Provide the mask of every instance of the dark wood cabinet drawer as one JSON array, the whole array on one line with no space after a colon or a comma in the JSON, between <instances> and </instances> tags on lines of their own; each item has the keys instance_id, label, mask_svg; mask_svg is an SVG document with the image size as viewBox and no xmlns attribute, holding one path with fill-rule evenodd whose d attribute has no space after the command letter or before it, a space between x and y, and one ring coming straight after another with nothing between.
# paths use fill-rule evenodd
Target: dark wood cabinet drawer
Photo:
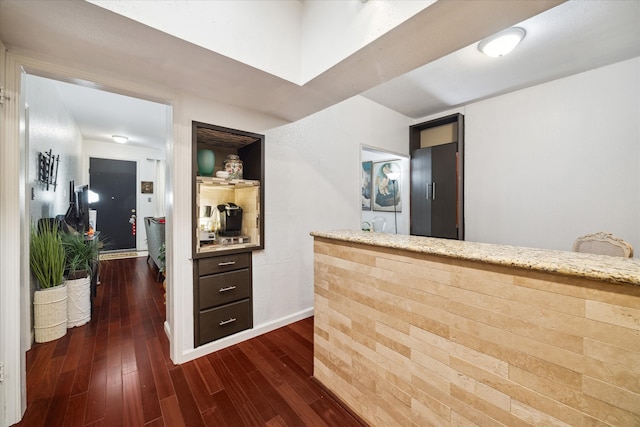
<instances>
[{"instance_id":1,"label":"dark wood cabinet drawer","mask_svg":"<svg viewBox=\"0 0 640 427\"><path fill-rule=\"evenodd\" d=\"M236 254L212 257L210 258L203 258L198 261L199 276L202 276L231 271L250 267L250 253L239 253L241 254Z\"/></svg>"},{"instance_id":2,"label":"dark wood cabinet drawer","mask_svg":"<svg viewBox=\"0 0 640 427\"><path fill-rule=\"evenodd\" d=\"M235 271L200 277L199 282L199 309L202 310L235 301L251 297L251 289L250 285L251 281L250 274L248 269L243 269Z\"/></svg>"},{"instance_id":3,"label":"dark wood cabinet drawer","mask_svg":"<svg viewBox=\"0 0 640 427\"><path fill-rule=\"evenodd\" d=\"M222 338L252 327L252 319L251 304L250 300L243 300L237 302L200 312L200 344L202 344Z\"/></svg>"}]
</instances>

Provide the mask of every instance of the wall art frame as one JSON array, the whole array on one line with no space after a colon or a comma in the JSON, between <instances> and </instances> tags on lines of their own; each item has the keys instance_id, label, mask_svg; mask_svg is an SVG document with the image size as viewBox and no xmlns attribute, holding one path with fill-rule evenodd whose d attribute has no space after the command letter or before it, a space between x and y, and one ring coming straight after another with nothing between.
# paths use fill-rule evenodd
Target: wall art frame
<instances>
[{"instance_id":1,"label":"wall art frame","mask_svg":"<svg viewBox=\"0 0 640 427\"><path fill-rule=\"evenodd\" d=\"M372 202L371 198L372 192L372 167L373 163L370 161L362 162L361 177L361 209L364 211L371 211L372 207Z\"/></svg>"},{"instance_id":2,"label":"wall art frame","mask_svg":"<svg viewBox=\"0 0 640 427\"><path fill-rule=\"evenodd\" d=\"M144 194L153 194L154 191L153 186L153 182L151 181L141 181L141 193Z\"/></svg>"},{"instance_id":3,"label":"wall art frame","mask_svg":"<svg viewBox=\"0 0 640 427\"><path fill-rule=\"evenodd\" d=\"M376 211L393 212L402 212L402 194L400 184L401 160L396 159L373 163L373 180L372 203L372 210ZM393 180L388 177L389 173L397 173L398 178Z\"/></svg>"}]
</instances>

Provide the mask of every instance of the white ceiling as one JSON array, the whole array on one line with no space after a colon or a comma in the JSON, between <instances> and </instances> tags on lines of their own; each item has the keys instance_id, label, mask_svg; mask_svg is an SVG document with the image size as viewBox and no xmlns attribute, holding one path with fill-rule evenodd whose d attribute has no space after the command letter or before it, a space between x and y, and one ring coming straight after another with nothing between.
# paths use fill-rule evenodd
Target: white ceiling
<instances>
[{"instance_id":1,"label":"white ceiling","mask_svg":"<svg viewBox=\"0 0 640 427\"><path fill-rule=\"evenodd\" d=\"M501 58L491 58L481 53L475 43L367 91L362 94L372 100L410 117L417 118L443 111L449 108L546 82L640 56L640 1L579 1L565 3L517 24L526 31L526 36L513 52Z\"/></svg>"},{"instance_id":2,"label":"white ceiling","mask_svg":"<svg viewBox=\"0 0 640 427\"><path fill-rule=\"evenodd\" d=\"M282 122L294 121L355 95L359 94L412 118L419 118L482 99L628 59L640 56L640 1L575 0L564 3L560 1L439 1L302 86L290 82L156 30L83 1L0 0L0 38L10 50L77 64L133 80L152 82L216 101L270 115ZM85 139L106 140L111 134L124 133L142 145L162 138L164 134L163 106L130 98L117 100L115 95L73 85L59 85ZM502 58L488 58L477 52L476 44L482 38L512 25L524 27L528 36L514 52Z\"/></svg>"},{"instance_id":3,"label":"white ceiling","mask_svg":"<svg viewBox=\"0 0 640 427\"><path fill-rule=\"evenodd\" d=\"M166 145L168 116L167 105L64 82L50 80L56 87L68 110L75 120L84 139L105 142L113 142L112 135L128 136L128 145L157 148L161 148ZM40 78L31 75L30 78Z\"/></svg>"}]
</instances>

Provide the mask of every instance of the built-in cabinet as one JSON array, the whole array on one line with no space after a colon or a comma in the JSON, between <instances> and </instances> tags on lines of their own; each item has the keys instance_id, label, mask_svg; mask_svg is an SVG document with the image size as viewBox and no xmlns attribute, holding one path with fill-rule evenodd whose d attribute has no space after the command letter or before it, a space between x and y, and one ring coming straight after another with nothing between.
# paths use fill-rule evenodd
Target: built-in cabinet
<instances>
[{"instance_id":1,"label":"built-in cabinet","mask_svg":"<svg viewBox=\"0 0 640 427\"><path fill-rule=\"evenodd\" d=\"M197 122L192 122L193 146L192 173L193 182L192 230L194 301L194 344L199 346L253 327L252 314L252 251L264 248L264 135ZM225 169L225 160L229 155L238 156L243 166L242 177L219 178L215 176L217 172ZM215 158L213 171L204 176L198 170L198 153L202 150L211 150Z\"/></svg>"},{"instance_id":2,"label":"built-in cabinet","mask_svg":"<svg viewBox=\"0 0 640 427\"><path fill-rule=\"evenodd\" d=\"M463 177L464 117L460 114L453 115L411 126L410 133L411 170L410 181L411 217L410 234L415 235L464 240Z\"/></svg>"},{"instance_id":3,"label":"built-in cabinet","mask_svg":"<svg viewBox=\"0 0 640 427\"><path fill-rule=\"evenodd\" d=\"M252 291L251 252L200 258L195 264L195 272L197 279L196 285L198 292L196 311L197 315L196 330L195 336L197 345L201 345L252 327Z\"/></svg>"}]
</instances>

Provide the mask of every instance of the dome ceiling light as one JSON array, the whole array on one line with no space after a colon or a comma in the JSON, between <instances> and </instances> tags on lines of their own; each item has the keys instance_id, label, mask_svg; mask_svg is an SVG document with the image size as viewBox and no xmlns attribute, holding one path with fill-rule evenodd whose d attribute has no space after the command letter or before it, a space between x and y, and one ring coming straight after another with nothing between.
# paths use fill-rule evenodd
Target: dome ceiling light
<instances>
[{"instance_id":1,"label":"dome ceiling light","mask_svg":"<svg viewBox=\"0 0 640 427\"><path fill-rule=\"evenodd\" d=\"M129 137L117 135L113 135L112 137L115 142L118 143L123 144L127 142Z\"/></svg>"},{"instance_id":2,"label":"dome ceiling light","mask_svg":"<svg viewBox=\"0 0 640 427\"><path fill-rule=\"evenodd\" d=\"M505 55L512 51L520 42L524 38L526 33L524 29L517 27L512 27L497 33L481 41L478 46L478 49L485 54L492 57L500 57Z\"/></svg>"}]
</instances>

